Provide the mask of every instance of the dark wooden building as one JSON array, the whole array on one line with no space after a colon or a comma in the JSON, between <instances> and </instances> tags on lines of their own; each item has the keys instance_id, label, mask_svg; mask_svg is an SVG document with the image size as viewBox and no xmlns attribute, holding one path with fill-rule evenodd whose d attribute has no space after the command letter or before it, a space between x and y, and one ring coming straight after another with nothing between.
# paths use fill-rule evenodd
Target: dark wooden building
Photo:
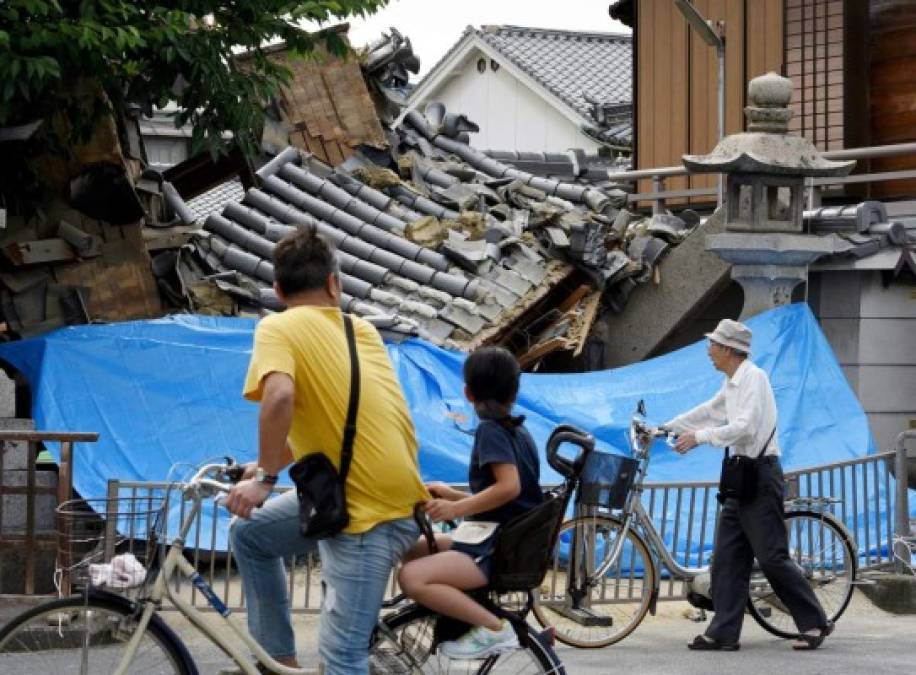
<instances>
[{"instance_id":1,"label":"dark wooden building","mask_svg":"<svg viewBox=\"0 0 916 675\"><path fill-rule=\"evenodd\" d=\"M795 84L792 129L808 137L821 151L916 141L916 3L912 0L692 0L695 7L709 20L724 22L726 53L726 134L743 130L747 81L771 69L791 78ZM610 6L610 14L633 28L635 169L677 165L684 153L708 153L717 142L717 64L715 52L690 28L672 0L621 0ZM916 194L916 180L902 180L854 188L875 197L893 197ZM862 161L856 171L876 172L916 168L916 158L910 156ZM712 186L713 177L702 176L669 180L667 189Z\"/></svg>"}]
</instances>

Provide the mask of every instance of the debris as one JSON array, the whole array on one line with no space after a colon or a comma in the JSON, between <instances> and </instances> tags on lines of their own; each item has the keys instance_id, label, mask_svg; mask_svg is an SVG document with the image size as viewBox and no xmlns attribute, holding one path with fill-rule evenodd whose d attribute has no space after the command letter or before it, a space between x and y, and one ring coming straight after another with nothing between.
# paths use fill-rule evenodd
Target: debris
<instances>
[{"instance_id":1,"label":"debris","mask_svg":"<svg viewBox=\"0 0 916 675\"><path fill-rule=\"evenodd\" d=\"M61 220L58 230L58 236L63 239L72 246L78 256L82 258L94 257L101 254L101 240L97 237L91 235L63 220Z\"/></svg>"},{"instance_id":2,"label":"debris","mask_svg":"<svg viewBox=\"0 0 916 675\"><path fill-rule=\"evenodd\" d=\"M11 263L18 266L25 265L34 265L43 263L72 261L77 258L76 253L66 240L61 238L54 238L10 244L3 249Z\"/></svg>"},{"instance_id":3,"label":"debris","mask_svg":"<svg viewBox=\"0 0 916 675\"><path fill-rule=\"evenodd\" d=\"M420 218L407 224L405 231L405 237L418 245L435 248L448 238L448 227L433 216L423 216Z\"/></svg>"}]
</instances>

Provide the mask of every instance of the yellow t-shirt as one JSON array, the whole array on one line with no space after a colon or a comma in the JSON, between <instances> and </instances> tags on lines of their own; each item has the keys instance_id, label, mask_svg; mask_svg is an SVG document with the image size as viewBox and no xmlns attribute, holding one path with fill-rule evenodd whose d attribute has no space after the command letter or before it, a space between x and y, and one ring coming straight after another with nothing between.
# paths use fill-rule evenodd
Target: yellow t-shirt
<instances>
[{"instance_id":1,"label":"yellow t-shirt","mask_svg":"<svg viewBox=\"0 0 916 675\"><path fill-rule=\"evenodd\" d=\"M263 378L273 371L291 375L295 384L294 415L287 441L296 460L314 451L323 451L338 469L350 387L350 358L340 309L332 307L298 306L264 318L256 328L252 355L243 391L244 397L255 402L261 400ZM379 334L371 324L357 317L352 317L359 359L361 387L352 461L347 479L346 494L350 523L345 533L365 533L379 523L410 516L415 503L430 497L419 475L415 431L399 384Z\"/></svg>"}]
</instances>

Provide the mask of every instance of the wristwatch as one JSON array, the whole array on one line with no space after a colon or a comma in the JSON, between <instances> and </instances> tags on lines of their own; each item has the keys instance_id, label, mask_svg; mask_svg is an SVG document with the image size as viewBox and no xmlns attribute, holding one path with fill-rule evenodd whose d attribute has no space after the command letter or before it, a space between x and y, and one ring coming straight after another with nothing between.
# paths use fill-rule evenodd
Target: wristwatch
<instances>
[{"instance_id":1,"label":"wristwatch","mask_svg":"<svg viewBox=\"0 0 916 675\"><path fill-rule=\"evenodd\" d=\"M261 467L257 467L254 478L256 482L264 484L270 487L274 486L278 480L278 476L274 474L267 474L265 470Z\"/></svg>"}]
</instances>

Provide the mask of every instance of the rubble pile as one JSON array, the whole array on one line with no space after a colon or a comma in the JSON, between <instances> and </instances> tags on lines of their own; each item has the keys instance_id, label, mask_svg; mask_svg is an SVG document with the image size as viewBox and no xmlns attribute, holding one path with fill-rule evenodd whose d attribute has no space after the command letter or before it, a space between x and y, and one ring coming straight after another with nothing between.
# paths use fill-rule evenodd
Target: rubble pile
<instances>
[{"instance_id":1,"label":"rubble pile","mask_svg":"<svg viewBox=\"0 0 916 675\"><path fill-rule=\"evenodd\" d=\"M128 190L140 206L142 227L117 241L143 255L120 272L136 277L139 268L149 266L143 292L124 319L162 312L148 297L158 289L165 310L232 315L282 310L273 288L272 254L276 242L293 228L309 222L334 242L340 252L344 309L372 320L389 338L417 335L436 343L465 350L490 343L509 344L528 368L556 350L580 354L603 304L620 312L637 284L658 281L658 264L670 246L683 239L699 221L696 215L639 217L625 209L627 193L607 181L608 169L619 167L619 154L594 161L579 150L556 156L478 150L469 145L477 124L437 102L403 114L410 75L420 69L408 39L393 29L362 52L359 67L366 88L322 88L321 67L339 78L349 73L340 62L304 66L277 109L283 118L270 129L285 129L290 143L284 148L276 132L263 149L273 153L254 174L225 162L209 163L196 156L166 171L142 170ZM132 297L112 293L117 300L101 314L104 285L94 282L91 293L66 298L52 320L31 301L35 286L61 277L65 265L79 282L96 269L86 261L109 258L108 268L122 262L105 227L87 227L86 207L68 205L53 232L16 231L4 240L6 290L0 298L10 329L23 336L64 324L117 319L117 308ZM361 131L351 137L340 129L365 116L369 90L382 135ZM620 111L594 104L603 129ZM304 102L320 94L329 100L318 112ZM282 49L272 47L271 58L285 59Z\"/></svg>"},{"instance_id":2,"label":"rubble pile","mask_svg":"<svg viewBox=\"0 0 916 675\"><path fill-rule=\"evenodd\" d=\"M541 177L488 156L467 144L477 125L465 117L448 112L442 104L430 104L423 114L408 112L401 126L389 132L390 147L381 149L365 145L335 168L296 148L287 148L257 171L257 185L214 211L198 214L204 229L181 254L169 253L168 264L156 266L172 279L173 297L182 295L175 278L197 278L178 284L200 312L199 280L206 280L246 308L275 311L283 307L273 291L272 250L277 240L297 225L310 223L339 246L344 309L369 318L389 334L417 335L434 342L463 349L514 337L520 353L542 353L545 342L555 350L581 350L603 296L620 309L633 286L653 280L653 271L669 245L682 239L694 224L672 216L641 219L623 209L627 193ZM185 204L164 186L177 212L195 211L214 201L208 192ZM572 286L545 307L539 305L564 282Z\"/></svg>"}]
</instances>

